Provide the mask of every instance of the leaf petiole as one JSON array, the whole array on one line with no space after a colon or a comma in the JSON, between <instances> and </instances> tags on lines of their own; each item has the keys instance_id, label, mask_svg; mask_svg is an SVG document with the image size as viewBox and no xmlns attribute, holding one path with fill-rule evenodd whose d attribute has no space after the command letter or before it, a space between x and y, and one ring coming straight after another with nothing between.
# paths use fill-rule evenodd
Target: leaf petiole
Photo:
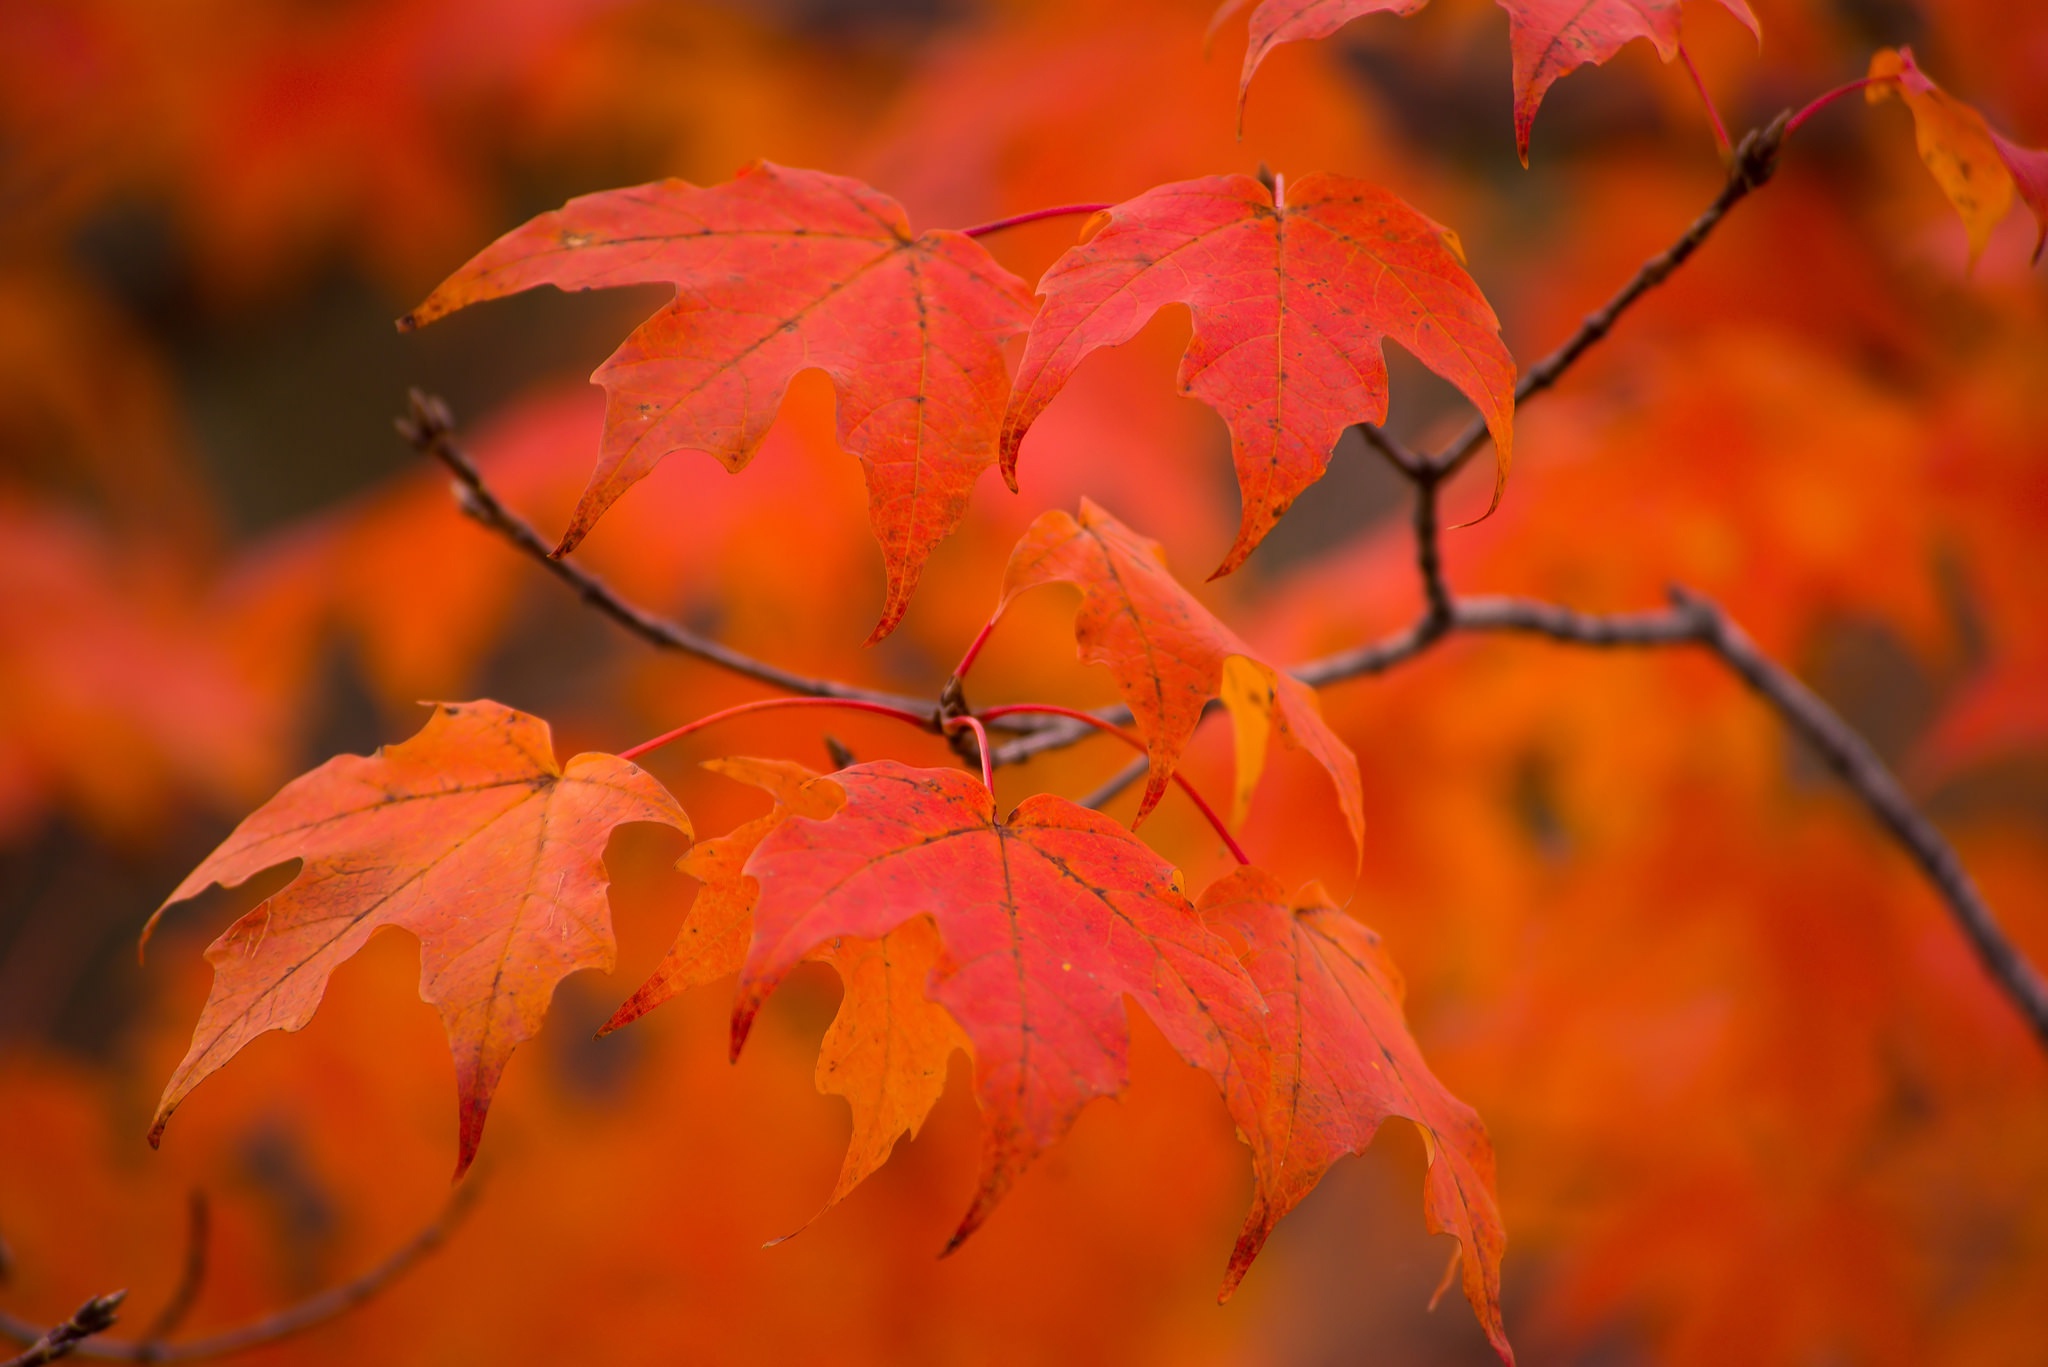
<instances>
[{"instance_id":1,"label":"leaf petiole","mask_svg":"<svg viewBox=\"0 0 2048 1367\"><path fill-rule=\"evenodd\" d=\"M947 719L945 724L948 729L963 725L971 729L976 738L981 771L985 787L993 793L993 777L989 738L983 722L973 715L961 715Z\"/></svg>"},{"instance_id":2,"label":"leaf petiole","mask_svg":"<svg viewBox=\"0 0 2048 1367\"><path fill-rule=\"evenodd\" d=\"M1788 137L1821 110L1840 98L1866 88L1886 78L1868 76L1839 86L1820 95L1796 113L1786 123L1783 135Z\"/></svg>"},{"instance_id":3,"label":"leaf petiole","mask_svg":"<svg viewBox=\"0 0 2048 1367\"><path fill-rule=\"evenodd\" d=\"M1142 753L1147 751L1146 743L1133 733L1082 710L1051 704L1002 704L978 713L979 721L991 721L1003 716L1021 714L1040 714L1060 716L1083 722L1121 739ZM1247 865L1251 862L1220 817L1188 780L1176 770L1171 777L1209 823L1240 865Z\"/></svg>"},{"instance_id":4,"label":"leaf petiole","mask_svg":"<svg viewBox=\"0 0 2048 1367\"><path fill-rule=\"evenodd\" d=\"M964 236L976 238L1006 229L1050 218L1101 212L1114 206L1104 203L1081 203L1045 208L1018 214L957 230Z\"/></svg>"},{"instance_id":5,"label":"leaf petiole","mask_svg":"<svg viewBox=\"0 0 2048 1367\"><path fill-rule=\"evenodd\" d=\"M1000 612L985 624L970 644L952 673L951 680L956 683L964 679L991 635L1000 617Z\"/></svg>"},{"instance_id":6,"label":"leaf petiole","mask_svg":"<svg viewBox=\"0 0 2048 1367\"><path fill-rule=\"evenodd\" d=\"M692 733L727 719L755 712L792 707L835 707L869 712L894 718L928 733L935 728L931 719L899 708L860 699L813 697L778 697L743 703L706 715L673 730L619 752L617 758L630 761ZM983 769L987 768L985 736Z\"/></svg>"},{"instance_id":7,"label":"leaf petiole","mask_svg":"<svg viewBox=\"0 0 2048 1367\"><path fill-rule=\"evenodd\" d=\"M1724 122L1701 74L1686 46L1681 42L1678 46L1678 55L1704 106L1721 156L1724 163L1733 158L1733 145Z\"/></svg>"}]
</instances>

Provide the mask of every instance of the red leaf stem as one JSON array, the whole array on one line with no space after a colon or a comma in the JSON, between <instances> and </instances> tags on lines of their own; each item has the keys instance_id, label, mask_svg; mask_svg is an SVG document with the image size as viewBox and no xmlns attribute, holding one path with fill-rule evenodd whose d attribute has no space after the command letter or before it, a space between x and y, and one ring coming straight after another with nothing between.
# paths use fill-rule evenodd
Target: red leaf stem
<instances>
[{"instance_id":1,"label":"red leaf stem","mask_svg":"<svg viewBox=\"0 0 2048 1367\"><path fill-rule=\"evenodd\" d=\"M981 721L991 721L1003 716L1019 714L1042 714L1062 716L1086 723L1121 739L1142 753L1148 752L1145 742L1133 733L1084 711L1052 704L1009 704L986 709L978 714ZM1220 817L1189 781L1177 771L1171 777L1210 824L1240 865L1247 865L1251 862Z\"/></svg>"},{"instance_id":2,"label":"red leaf stem","mask_svg":"<svg viewBox=\"0 0 2048 1367\"><path fill-rule=\"evenodd\" d=\"M781 697L748 702L714 712L661 735L619 752L620 759L632 760L694 732L726 719L750 713L780 708L817 706L836 707L869 712L894 718L926 731L933 729L930 719L902 709L858 699L807 697Z\"/></svg>"}]
</instances>

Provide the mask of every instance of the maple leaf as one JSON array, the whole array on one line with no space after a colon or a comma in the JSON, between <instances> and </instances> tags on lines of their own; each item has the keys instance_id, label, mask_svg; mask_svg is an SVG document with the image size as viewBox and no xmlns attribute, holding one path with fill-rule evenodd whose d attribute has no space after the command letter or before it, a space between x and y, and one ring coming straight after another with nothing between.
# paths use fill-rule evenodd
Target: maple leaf
<instances>
[{"instance_id":1,"label":"maple leaf","mask_svg":"<svg viewBox=\"0 0 2048 1367\"><path fill-rule=\"evenodd\" d=\"M1236 740L1237 768L1232 823L1242 822L1263 765L1267 739L1272 728L1321 763L1331 777L1355 844L1362 847L1363 799L1356 757L1323 719L1314 690L1267 662L1169 574L1160 544L1138 535L1089 499L1082 499L1079 520L1058 509L1041 513L1012 552L996 613L999 618L1018 594L1055 580L1073 583L1084 591L1075 631L1082 661L1108 666L1144 740L1151 763L1136 820L1141 821L1160 800L1209 699L1221 697L1231 713Z\"/></svg>"},{"instance_id":2,"label":"maple leaf","mask_svg":"<svg viewBox=\"0 0 2048 1367\"><path fill-rule=\"evenodd\" d=\"M1506 1363L1514 1360L1501 1321L1499 1267L1505 1240L1495 1197L1493 1151L1479 1118L1432 1076L1402 1018L1403 981L1377 936L1333 905L1318 884L1309 884L1291 904L1272 875L1251 867L1234 870L1204 892L1198 907L1206 923L1231 929L1247 942L1245 962L1270 1011L1269 1084L1260 1095L1261 1123L1252 1130L1256 1187L1252 1209L1232 1255L1222 1294L1228 1298L1259 1253L1276 1223L1312 1190L1339 1157L1363 1152L1387 1117L1406 1117L1422 1130L1429 1159L1425 1204L1427 1226L1459 1240L1464 1290L1493 1346Z\"/></svg>"},{"instance_id":3,"label":"maple leaf","mask_svg":"<svg viewBox=\"0 0 2048 1367\"><path fill-rule=\"evenodd\" d=\"M1525 167L1533 121L1549 86L1581 65L1605 63L1627 43L1638 38L1650 40L1666 63L1679 53L1680 0L1498 0L1509 16L1517 151ZM1429 0L1263 0L1250 18L1248 43L1240 80L1240 109L1257 68L1274 47L1284 42L1326 38L1352 20L1373 14L1411 15L1423 9ZM1756 35L1761 30L1746 0L1721 0L1725 8ZM1211 19L1212 30L1252 0L1226 0Z\"/></svg>"},{"instance_id":4,"label":"maple leaf","mask_svg":"<svg viewBox=\"0 0 2048 1367\"><path fill-rule=\"evenodd\" d=\"M251 815L180 884L145 926L144 943L166 909L216 884L229 887L296 859L302 866L289 884L237 920L206 950L215 975L189 1050L167 1084L149 1136L157 1144L171 1114L193 1088L263 1032L300 1029L310 1021L334 969L385 927L405 928L421 941L421 996L438 1008L454 1054L459 1098L459 1176L474 1159L492 1094L513 1050L537 1032L558 982L579 968L611 969L615 954L602 856L611 831L622 823L651 822L691 834L687 815L649 773L615 756L587 753L558 765L545 721L494 702L441 703L419 734L367 756L340 756L293 781Z\"/></svg>"},{"instance_id":5,"label":"maple leaf","mask_svg":"<svg viewBox=\"0 0 2048 1367\"><path fill-rule=\"evenodd\" d=\"M1003 472L1012 485L1022 436L1092 350L1126 341L1162 306L1184 302L1193 313L1193 335L1179 369L1178 386L1216 409L1228 425L1243 507L1240 529L1216 576L1238 567L1300 493L1322 475L1341 432L1352 423L1385 419L1389 393L1381 341L1393 339L1466 395L1484 415L1498 452L1495 504L1511 459L1515 366L1498 335L1498 320L1439 226L1385 190L1350 177L1318 172L1286 187L1284 198L1244 175L1210 177L1164 185L1107 210L1099 233L1066 252L1040 280L1042 306L1032 324L1002 432Z\"/></svg>"},{"instance_id":6,"label":"maple leaf","mask_svg":"<svg viewBox=\"0 0 2048 1367\"><path fill-rule=\"evenodd\" d=\"M1994 131L1977 110L1938 87L1918 66L1910 47L1877 51L1871 62L1866 97L1871 104L1897 97L1912 111L1919 154L1965 224L1972 265L1988 243L1991 232L2009 212L2016 194L2032 211L2039 230L2032 258L2038 262L2048 241L2048 151L2018 146Z\"/></svg>"},{"instance_id":7,"label":"maple leaf","mask_svg":"<svg viewBox=\"0 0 2048 1367\"><path fill-rule=\"evenodd\" d=\"M1129 1030L1121 998L1135 998L1183 1057L1215 1078L1242 1127L1255 1127L1258 1082L1245 1076L1264 1056L1263 1005L1228 944L1203 926L1185 897L1178 873L1116 821L1054 795L1033 795L1000 821L990 792L968 773L882 761L855 765L833 776L846 793L846 805L829 820L791 819L761 842L746 868L762 887L753 939L732 1018L735 1053L766 996L798 961L837 935L876 939L921 916L932 919L942 950L926 994L952 1014L972 1043L984 1138L979 1190L947 1248L973 1233L1036 1155L1064 1135L1087 1100L1120 1092L1127 1083Z\"/></svg>"},{"instance_id":8,"label":"maple leaf","mask_svg":"<svg viewBox=\"0 0 2048 1367\"><path fill-rule=\"evenodd\" d=\"M571 290L657 282L675 285L676 298L637 329L592 376L608 393L600 459L556 553L572 550L613 502L671 452L700 449L739 471L765 438L791 377L807 368L824 370L837 387L840 443L865 466L872 525L883 550L887 579L885 607L870 642L887 635L902 617L928 553L961 521L975 480L994 460L997 426L1009 386L1000 343L1025 327L1030 291L972 239L948 229L914 234L897 202L853 179L763 162L721 185L702 188L676 179L583 196L504 235L439 286L400 326L419 327L467 305L548 284Z\"/></svg>"},{"instance_id":9,"label":"maple leaf","mask_svg":"<svg viewBox=\"0 0 2048 1367\"><path fill-rule=\"evenodd\" d=\"M845 984L841 1005L823 1040L815 1077L819 1091L844 1097L852 1109L853 1131L839 1177L822 1210L829 1210L886 1161L900 1135L915 1135L943 1091L949 1056L969 1043L946 1010L926 1000L923 989L940 948L930 922L917 919L877 938L834 937L807 957L833 965ZM703 767L766 791L776 800L772 810L724 835L698 842L678 866L703 883L670 950L651 976L598 1032L602 1037L682 992L740 972L753 932L758 885L743 869L761 840L792 817L827 819L844 803L844 792L834 781L792 761L746 758L705 760Z\"/></svg>"}]
</instances>

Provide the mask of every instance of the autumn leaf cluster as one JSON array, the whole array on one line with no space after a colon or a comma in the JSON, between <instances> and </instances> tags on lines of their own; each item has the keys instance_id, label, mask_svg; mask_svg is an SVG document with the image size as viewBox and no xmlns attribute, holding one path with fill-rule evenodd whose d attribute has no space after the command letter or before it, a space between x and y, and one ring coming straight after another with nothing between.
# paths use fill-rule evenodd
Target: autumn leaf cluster
<instances>
[{"instance_id":1,"label":"autumn leaf cluster","mask_svg":"<svg viewBox=\"0 0 2048 1367\"><path fill-rule=\"evenodd\" d=\"M1356 436L1369 423L1419 451L1471 428L1493 453L1443 486L1442 570L1455 588L1624 613L1654 609L1673 582L1706 594L1866 731L1956 845L2022 948L2042 958L2040 557L2048 355L2037 253L2048 209L2047 105L1999 5L1947 4L1886 32L1804 3L1501 5L1420 4L998 5L920 36L708 7L375 5L315 22L245 0L213 4L232 44L106 0L0 19L0 107L32 205L0 262L8 593L0 605L0 824L27 851L72 828L162 877L108 939L155 932L125 1041L90 1067L0 1043L0 1229L38 1314L134 1264L144 1292L169 1278L179 1182L230 1193L208 1314L226 1322L286 1288L272 1246L364 1256L482 1154L484 1231L306 1352L521 1358L598 1318L598 1352L633 1361L672 1341L877 1360L980 1358L998 1334L1025 1360L1309 1360L1321 1334L1415 1356L1564 1357L1612 1341L1655 1361L2022 1361L2048 1245L2048 1068L1914 869L1741 685L1689 650L1618 654L1459 638L1394 671L1314 688L1289 671L1428 618L1403 478ZM871 706L767 706L759 683L614 637L419 471L251 534L216 508L182 425L191 380L64 245L122 196L156 204L214 318L301 296L338 259L393 299L377 346L426 369L556 321L602 394L521 380L465 441L490 489L622 597ZM1705 91L1739 134L1791 105L1771 177L1543 403L1517 412L1516 379L1729 183ZM275 1216L305 1191L368 1214L334 1238ZM1084 712L1118 733L983 768ZM0 997L36 972L20 929L0 940ZM1458 1275L1478 1328L1422 1309ZM1420 123L1432 80L1474 107ZM518 160L561 207L493 181ZM637 293L509 303L537 285Z\"/></svg>"}]
</instances>

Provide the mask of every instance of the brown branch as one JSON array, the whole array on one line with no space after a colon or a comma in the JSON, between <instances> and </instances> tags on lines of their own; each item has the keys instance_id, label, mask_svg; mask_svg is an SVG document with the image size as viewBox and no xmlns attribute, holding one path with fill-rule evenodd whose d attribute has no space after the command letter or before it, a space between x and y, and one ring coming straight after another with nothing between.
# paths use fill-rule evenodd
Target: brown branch
<instances>
[{"instance_id":1,"label":"brown branch","mask_svg":"<svg viewBox=\"0 0 2048 1367\"><path fill-rule=\"evenodd\" d=\"M1420 629L1431 641L1450 627L1453 615L1451 592L1445 579L1441 556L1440 534L1437 504L1440 478L1432 475L1414 480L1415 503L1412 520L1418 566L1426 608Z\"/></svg>"},{"instance_id":2,"label":"brown branch","mask_svg":"<svg viewBox=\"0 0 2048 1367\"><path fill-rule=\"evenodd\" d=\"M1065 748L1091 736L1102 734L1098 727L1062 719L1052 725L1044 726L993 749L990 755L991 766L996 768L1021 763L1040 753ZM1094 710L1093 715L1108 725L1121 727L1130 725L1134 717L1128 707L1118 705Z\"/></svg>"},{"instance_id":3,"label":"brown branch","mask_svg":"<svg viewBox=\"0 0 2048 1367\"><path fill-rule=\"evenodd\" d=\"M6 1361L1 1367L36 1367L82 1351L81 1346L93 1336L102 1333L116 1322L119 1308L126 1295L124 1290L87 1300L69 1319L44 1332L39 1332L31 1326L23 1326L26 1332L7 1331L13 1338L33 1340L24 1352Z\"/></svg>"},{"instance_id":4,"label":"brown branch","mask_svg":"<svg viewBox=\"0 0 2048 1367\"><path fill-rule=\"evenodd\" d=\"M2043 1045L2048 1045L2048 983L2004 932L1952 846L1916 806L1868 742L1793 674L1761 652L1752 640L1714 604L1680 590L1672 590L1677 611L1690 615L1699 623L1700 641L1777 711L1788 727L1808 743L1910 856L1939 893L1991 977L2020 1010Z\"/></svg>"},{"instance_id":5,"label":"brown branch","mask_svg":"<svg viewBox=\"0 0 2048 1367\"><path fill-rule=\"evenodd\" d=\"M1631 279L1601 308L1585 318L1578 329L1561 346L1525 370L1516 385L1516 405L1551 387L1590 348L1609 333L1622 314L1693 255L1734 206L1773 177L1786 132L1789 110L1761 130L1752 130L1736 148L1727 179L1719 195L1671 246L1645 262ZM1438 454L1423 463L1427 474L1441 479L1457 471L1487 442L1489 433L1484 421L1476 418Z\"/></svg>"},{"instance_id":6,"label":"brown branch","mask_svg":"<svg viewBox=\"0 0 2048 1367\"><path fill-rule=\"evenodd\" d=\"M1080 806L1099 810L1143 777L1149 768L1150 763L1148 755L1140 754L1095 790L1077 801Z\"/></svg>"},{"instance_id":7,"label":"brown branch","mask_svg":"<svg viewBox=\"0 0 2048 1367\"><path fill-rule=\"evenodd\" d=\"M284 1309L235 1328L174 1344L149 1341L85 1341L77 1334L55 1357L69 1353L95 1360L150 1364L191 1362L243 1352L282 1340L344 1314L370 1300L444 1243L473 1204L480 1186L473 1180L457 1188L439 1216L389 1257L357 1278L317 1294ZM32 1325L0 1311L0 1335L26 1342L40 1332ZM51 1361L51 1356L36 1357L31 1355L0 1366L7 1367ZM88 1303L80 1315L102 1303L118 1304L123 1292ZM84 1331L95 1335L112 1323L111 1315L99 1328Z\"/></svg>"},{"instance_id":8,"label":"brown branch","mask_svg":"<svg viewBox=\"0 0 2048 1367\"><path fill-rule=\"evenodd\" d=\"M1566 643L1596 647L1645 647L1704 642L1706 630L1697 614L1688 609L1592 615L1547 602L1508 597L1474 596L1455 598L1452 609L1452 629L1460 631L1517 633L1543 636Z\"/></svg>"},{"instance_id":9,"label":"brown branch","mask_svg":"<svg viewBox=\"0 0 2048 1367\"><path fill-rule=\"evenodd\" d=\"M2040 1041L2048 1046L2048 982L2005 933L1950 843L1917 807L1868 742L1790 671L1761 652L1751 639L1714 603L1675 588L1671 610L1598 615L1531 600L1488 597L1452 598L1450 625L1442 632L1505 632L1539 636L1567 644L1599 648L1648 648L1696 644L1708 650L1772 709L1793 733L1809 744L1911 858L1937 892L1995 984L2013 1002ZM1427 619L1397 639L1422 645L1405 652L1370 648L1327 658L1293 671L1306 682L1325 683L1381 671L1415 654L1438 637L1425 634Z\"/></svg>"},{"instance_id":10,"label":"brown branch","mask_svg":"<svg viewBox=\"0 0 2048 1367\"><path fill-rule=\"evenodd\" d=\"M927 700L801 675L752 657L630 603L613 592L603 581L567 558L553 557L551 545L528 523L505 506L489 488L475 464L453 438L454 422L444 401L415 389L410 394L410 414L397 422L398 431L418 452L438 461L453 474L462 511L536 561L598 611L656 648L681 652L782 691L804 696L866 700L922 713L933 709Z\"/></svg>"},{"instance_id":11,"label":"brown branch","mask_svg":"<svg viewBox=\"0 0 2048 1367\"><path fill-rule=\"evenodd\" d=\"M1429 460L1393 437L1378 425L1371 423L1359 423L1357 427L1365 441L1384 456L1399 470L1412 479L1423 479L1429 472Z\"/></svg>"}]
</instances>

